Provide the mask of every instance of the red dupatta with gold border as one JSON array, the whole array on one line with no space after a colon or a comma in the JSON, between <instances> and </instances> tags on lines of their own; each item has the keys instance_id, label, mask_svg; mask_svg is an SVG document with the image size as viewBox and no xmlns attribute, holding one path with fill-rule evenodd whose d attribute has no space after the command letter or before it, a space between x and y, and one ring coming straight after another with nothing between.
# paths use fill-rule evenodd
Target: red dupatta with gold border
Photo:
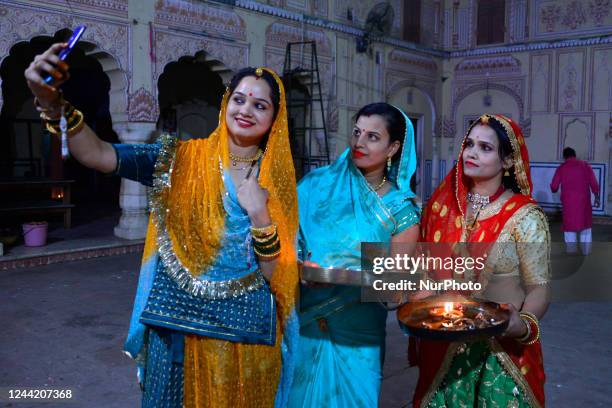
<instances>
[{"instance_id":1,"label":"red dupatta with gold border","mask_svg":"<svg viewBox=\"0 0 612 408\"><path fill-rule=\"evenodd\" d=\"M535 205L535 200L531 197L532 187L529 165L529 158L522 131L514 121L502 115L483 115L469 127L463 139L457 163L441 183L429 200L421 220L422 230L421 241L431 243L479 242L492 244L496 242L505 224L521 209ZM511 175L520 189L520 193L507 200L496 215L478 221L468 230L466 223L467 194L470 187L468 178L464 174L462 157L467 136L475 125L485 123L493 119L501 124L510 140L513 152L513 166ZM490 346L506 370L521 388L533 407L544 406L544 377L541 346L539 341L532 345L525 346L512 339L500 339L491 339ZM414 407L427 406L448 371L458 344L445 342L411 339L410 350L411 365L419 365L419 378L413 400ZM438 274L437 279L452 278Z\"/></svg>"}]
</instances>

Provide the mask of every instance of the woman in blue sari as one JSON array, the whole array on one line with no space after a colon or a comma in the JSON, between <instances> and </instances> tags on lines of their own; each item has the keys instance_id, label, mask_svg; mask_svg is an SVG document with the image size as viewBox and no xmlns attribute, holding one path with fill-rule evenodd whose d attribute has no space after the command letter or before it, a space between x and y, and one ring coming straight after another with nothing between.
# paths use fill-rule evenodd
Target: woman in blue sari
<instances>
[{"instance_id":1,"label":"woman in blue sari","mask_svg":"<svg viewBox=\"0 0 612 408\"><path fill-rule=\"evenodd\" d=\"M420 213L412 198L416 197L409 184L417 167L413 125L402 111L386 103L374 103L363 107L357 114L349 148L331 165L310 172L298 185L298 201L300 225L300 249L303 259L319 265L356 269L361 269L361 242L415 243L418 237ZM386 309L378 303L360 303L360 288L347 286L324 286L305 283L301 288L300 303L300 342L294 379L289 399L289 407L372 407L377 405L381 381L385 339Z\"/></svg>"}]
</instances>

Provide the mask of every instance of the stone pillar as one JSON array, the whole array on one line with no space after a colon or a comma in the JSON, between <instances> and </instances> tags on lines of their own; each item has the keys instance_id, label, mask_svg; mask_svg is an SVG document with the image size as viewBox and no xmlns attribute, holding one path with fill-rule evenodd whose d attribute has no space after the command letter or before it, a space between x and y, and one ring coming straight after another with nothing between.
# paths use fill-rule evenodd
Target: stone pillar
<instances>
[{"instance_id":1,"label":"stone pillar","mask_svg":"<svg viewBox=\"0 0 612 408\"><path fill-rule=\"evenodd\" d=\"M118 225L114 229L114 234L118 237L126 239L141 239L145 237L148 223L148 212L147 189L143 184L122 178L119 203L122 210L122 214ZM122 143L137 144L146 143L150 141L155 130L155 123L139 122L127 122L127 123L115 125L115 129Z\"/></svg>"},{"instance_id":2,"label":"stone pillar","mask_svg":"<svg viewBox=\"0 0 612 408\"><path fill-rule=\"evenodd\" d=\"M151 57L154 53L150 46L151 23L154 21L156 0L128 0L128 19L132 22L131 29L131 45L133 66L128 79L129 83L126 109L119 109L119 104L112 104L116 110L113 114L114 128L122 143L137 144L152 142L158 113L158 105L154 90L156 85L151 83L152 64ZM148 223L148 211L147 188L141 184L130 180L122 179L120 193L119 202L122 212L119 223L114 229L114 234L118 237L128 239L141 239L145 237Z\"/></svg>"}]
</instances>

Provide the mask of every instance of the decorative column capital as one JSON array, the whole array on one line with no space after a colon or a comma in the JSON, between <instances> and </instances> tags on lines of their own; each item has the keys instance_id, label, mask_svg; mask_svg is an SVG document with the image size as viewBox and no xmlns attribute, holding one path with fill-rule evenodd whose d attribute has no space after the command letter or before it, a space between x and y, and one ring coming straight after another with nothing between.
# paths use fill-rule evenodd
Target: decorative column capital
<instances>
[{"instance_id":1,"label":"decorative column capital","mask_svg":"<svg viewBox=\"0 0 612 408\"><path fill-rule=\"evenodd\" d=\"M154 135L156 128L156 123L152 122L122 122L113 124L113 127L117 133L119 138L122 143L128 143L133 144L153 142Z\"/></svg>"},{"instance_id":2,"label":"decorative column capital","mask_svg":"<svg viewBox=\"0 0 612 408\"><path fill-rule=\"evenodd\" d=\"M158 102L154 95L143 87L141 87L134 92L129 94L128 101L128 120L131 122L156 122L158 118L159 114Z\"/></svg>"}]
</instances>

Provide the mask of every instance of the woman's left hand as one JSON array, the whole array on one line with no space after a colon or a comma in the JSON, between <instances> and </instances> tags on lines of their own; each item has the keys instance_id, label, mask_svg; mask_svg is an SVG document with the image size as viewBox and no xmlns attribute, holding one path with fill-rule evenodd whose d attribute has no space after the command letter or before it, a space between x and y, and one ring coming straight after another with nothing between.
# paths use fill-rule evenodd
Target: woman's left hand
<instances>
[{"instance_id":1,"label":"woman's left hand","mask_svg":"<svg viewBox=\"0 0 612 408\"><path fill-rule=\"evenodd\" d=\"M256 172L254 170L240 185L237 192L237 196L239 204L247 213L252 220L255 218L263 218L259 221L265 225L269 224L269 216L267 208L267 201L269 196L268 191L260 186L257 180ZM262 225L254 225L258 227Z\"/></svg>"},{"instance_id":2,"label":"woman's left hand","mask_svg":"<svg viewBox=\"0 0 612 408\"><path fill-rule=\"evenodd\" d=\"M331 287L334 285L327 283L322 283L304 280L305 279L300 279L301 284L306 287L311 288L326 288ZM306 260L302 262L302 266L319 267L321 266L315 262L309 261L310 260Z\"/></svg>"},{"instance_id":3,"label":"woman's left hand","mask_svg":"<svg viewBox=\"0 0 612 408\"><path fill-rule=\"evenodd\" d=\"M518 311L513 304L509 303L501 306L510 311L510 320L509 324L507 328L503 334L504 337L515 338L519 338L524 336L527 332L527 327L525 323L521 317Z\"/></svg>"}]
</instances>

